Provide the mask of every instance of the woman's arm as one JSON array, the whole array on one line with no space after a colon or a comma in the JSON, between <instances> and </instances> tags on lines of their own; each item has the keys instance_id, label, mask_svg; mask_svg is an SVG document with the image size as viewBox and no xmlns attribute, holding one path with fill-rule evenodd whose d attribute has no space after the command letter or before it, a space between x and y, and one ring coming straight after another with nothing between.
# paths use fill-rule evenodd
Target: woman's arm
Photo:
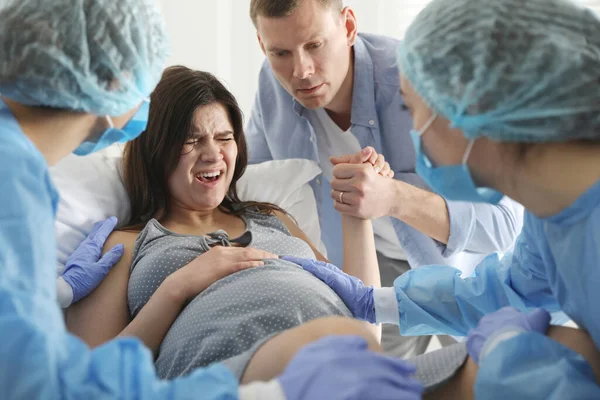
<instances>
[{"instance_id":1,"label":"woman's arm","mask_svg":"<svg viewBox=\"0 0 600 400\"><path fill-rule=\"evenodd\" d=\"M278 211L274 211L274 213L284 224L292 236L301 239L306 242L314 253L317 260L325 262L329 262L320 252L308 237L289 215Z\"/></svg>"},{"instance_id":2,"label":"woman's arm","mask_svg":"<svg viewBox=\"0 0 600 400\"><path fill-rule=\"evenodd\" d=\"M138 338L156 354L163 339L182 308L184 301L171 279L167 278L159 287L133 321L131 321L127 301L127 290L134 242L138 233L124 232L114 232L105 243L105 251L120 243L124 245L124 254L120 261L113 268L101 284L88 296L72 306L67 311L67 327L74 334L78 336L90 346L95 347L118 336L134 336Z\"/></svg>"},{"instance_id":3,"label":"woman's arm","mask_svg":"<svg viewBox=\"0 0 600 400\"><path fill-rule=\"evenodd\" d=\"M344 215L342 217L344 256L344 263L343 268L344 272L361 279L366 286L381 287L381 283L375 245L373 228L371 220L364 220Z\"/></svg>"},{"instance_id":4,"label":"woman's arm","mask_svg":"<svg viewBox=\"0 0 600 400\"><path fill-rule=\"evenodd\" d=\"M373 286L377 288L381 286L378 263L376 254L372 224L370 220L362 220L357 218L346 216L342 216L342 220L344 240L344 260L343 271L360 279L367 286ZM310 246L319 261L329 262L317 249L307 236L289 216L280 212L275 212L276 216L281 220L290 232L292 236L302 239Z\"/></svg>"},{"instance_id":5,"label":"woman's arm","mask_svg":"<svg viewBox=\"0 0 600 400\"><path fill-rule=\"evenodd\" d=\"M379 288L381 284L374 240L374 235L371 220L363 220L343 215L342 219L344 246L344 261L343 270L347 273L360 279L368 286ZM317 259L321 261L328 262L328 260L319 252L306 235L294 222L289 216L279 212L274 212L282 221L293 236L304 240L311 248L315 254ZM378 325L370 325L369 327L379 340L381 336L381 327Z\"/></svg>"},{"instance_id":6,"label":"woman's arm","mask_svg":"<svg viewBox=\"0 0 600 400\"><path fill-rule=\"evenodd\" d=\"M374 239L374 234L371 220L364 220L342 214L343 242L344 250L343 254L344 260L343 270L350 275L354 276L362 280L365 285L377 288L381 288L381 283ZM380 342L382 330L381 325L373 325L369 324L368 327Z\"/></svg>"}]
</instances>

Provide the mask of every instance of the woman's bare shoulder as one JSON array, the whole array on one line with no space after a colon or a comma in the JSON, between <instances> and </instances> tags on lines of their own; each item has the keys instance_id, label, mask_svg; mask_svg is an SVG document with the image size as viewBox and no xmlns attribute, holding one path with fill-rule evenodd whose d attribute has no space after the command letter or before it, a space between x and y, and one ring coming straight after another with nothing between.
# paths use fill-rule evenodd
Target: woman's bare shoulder
<instances>
[{"instance_id":1,"label":"woman's bare shoulder","mask_svg":"<svg viewBox=\"0 0 600 400\"><path fill-rule=\"evenodd\" d=\"M135 241L139 235L141 231L131 230L116 230L111 233L107 239L104 246L105 251L107 251L113 247L119 244L123 245L125 249L129 249L133 248Z\"/></svg>"}]
</instances>

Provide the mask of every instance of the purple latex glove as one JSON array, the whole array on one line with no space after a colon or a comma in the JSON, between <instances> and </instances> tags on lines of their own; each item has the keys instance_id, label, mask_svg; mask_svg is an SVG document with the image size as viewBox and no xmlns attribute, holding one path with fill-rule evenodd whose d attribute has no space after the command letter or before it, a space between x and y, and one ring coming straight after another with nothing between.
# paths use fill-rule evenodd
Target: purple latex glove
<instances>
[{"instance_id":1,"label":"purple latex glove","mask_svg":"<svg viewBox=\"0 0 600 400\"><path fill-rule=\"evenodd\" d=\"M369 351L365 338L354 336L329 336L302 348L289 364L283 373L277 380L281 386L287 400L313 400L317 399L340 400L366 399L373 400L388 400L392 399L413 400L421 399L422 385L411 376L415 371L415 367L406 361Z\"/></svg>"},{"instance_id":2,"label":"purple latex glove","mask_svg":"<svg viewBox=\"0 0 600 400\"><path fill-rule=\"evenodd\" d=\"M477 327L469 331L467 342L467 348L470 355L477 364L499 343L503 340L509 339L521 333L530 332L534 332L545 334L550 324L550 315L546 310L539 308L534 310L528 314L523 313L511 307L505 307L493 313L484 316L479 322Z\"/></svg>"},{"instance_id":3,"label":"purple latex glove","mask_svg":"<svg viewBox=\"0 0 600 400\"><path fill-rule=\"evenodd\" d=\"M117 217L111 217L106 220L96 223L88 236L68 259L62 277L71 287L73 291L73 303L90 294L100 283L108 273L113 266L117 263L123 254L124 249L122 244L117 245L108 251L105 255L101 257L104 244L107 238L114 229L117 223Z\"/></svg>"},{"instance_id":4,"label":"purple latex glove","mask_svg":"<svg viewBox=\"0 0 600 400\"><path fill-rule=\"evenodd\" d=\"M306 259L288 256L283 256L281 259L295 263L314 275L328 285L331 289L335 291L352 313L355 318L367 321L371 323L376 323L375 302L373 294L373 287L366 287L361 280L345 273L337 267L331 264L316 260Z\"/></svg>"}]
</instances>

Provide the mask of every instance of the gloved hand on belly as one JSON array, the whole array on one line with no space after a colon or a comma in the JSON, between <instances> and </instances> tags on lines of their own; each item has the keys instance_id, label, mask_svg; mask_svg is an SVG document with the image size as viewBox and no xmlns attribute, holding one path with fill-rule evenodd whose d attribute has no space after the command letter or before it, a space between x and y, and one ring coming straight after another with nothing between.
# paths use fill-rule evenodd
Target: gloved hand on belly
<instances>
[{"instance_id":1,"label":"gloved hand on belly","mask_svg":"<svg viewBox=\"0 0 600 400\"><path fill-rule=\"evenodd\" d=\"M285 256L280 258L282 259L297 264L307 271L310 272L333 289L344 302L355 318L367 321L371 323L376 323L375 302L373 294L373 287L366 287L361 280L345 273L337 267L331 264L316 260L305 259L289 256Z\"/></svg>"}]
</instances>

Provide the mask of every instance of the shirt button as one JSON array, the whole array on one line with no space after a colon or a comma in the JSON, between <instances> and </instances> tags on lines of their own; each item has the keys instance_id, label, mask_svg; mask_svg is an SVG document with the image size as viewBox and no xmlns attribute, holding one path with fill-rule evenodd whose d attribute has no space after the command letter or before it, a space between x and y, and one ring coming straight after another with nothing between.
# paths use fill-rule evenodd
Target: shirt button
<instances>
[{"instance_id":1,"label":"shirt button","mask_svg":"<svg viewBox=\"0 0 600 400\"><path fill-rule=\"evenodd\" d=\"M314 141L314 137L312 136L310 136L310 139L309 139L312 144Z\"/></svg>"},{"instance_id":2,"label":"shirt button","mask_svg":"<svg viewBox=\"0 0 600 400\"><path fill-rule=\"evenodd\" d=\"M370 120L369 123L370 126L374 126L375 125L375 121L374 120Z\"/></svg>"},{"instance_id":3,"label":"shirt button","mask_svg":"<svg viewBox=\"0 0 600 400\"><path fill-rule=\"evenodd\" d=\"M318 185L321 185L321 178L317 178L316 181Z\"/></svg>"}]
</instances>

